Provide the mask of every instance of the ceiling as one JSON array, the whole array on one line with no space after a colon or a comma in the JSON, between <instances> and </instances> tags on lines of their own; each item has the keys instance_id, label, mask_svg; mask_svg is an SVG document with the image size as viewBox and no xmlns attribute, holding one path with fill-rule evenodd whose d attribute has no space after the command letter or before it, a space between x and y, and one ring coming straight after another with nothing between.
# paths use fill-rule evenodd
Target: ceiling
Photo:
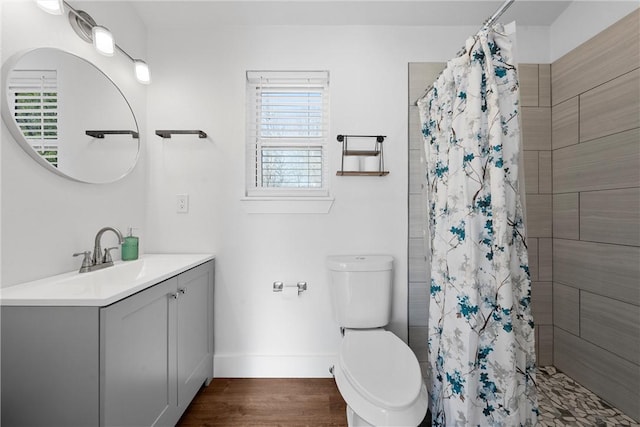
<instances>
[{"instance_id":1,"label":"ceiling","mask_svg":"<svg viewBox=\"0 0 640 427\"><path fill-rule=\"evenodd\" d=\"M434 25L480 25L502 5L504 1L472 0L329 0L202 0L197 1L179 0L132 1L132 3L148 29L177 28L195 28L213 25L396 25L411 26ZM534 1L516 0L501 18L501 23L516 20L519 25L530 25L549 26L568 7L571 1L540 0Z\"/></svg>"}]
</instances>

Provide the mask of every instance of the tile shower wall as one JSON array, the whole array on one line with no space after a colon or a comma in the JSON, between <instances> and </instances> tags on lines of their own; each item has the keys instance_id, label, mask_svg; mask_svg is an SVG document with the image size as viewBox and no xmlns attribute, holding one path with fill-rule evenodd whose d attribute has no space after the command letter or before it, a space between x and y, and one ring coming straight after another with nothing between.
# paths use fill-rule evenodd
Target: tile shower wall
<instances>
[{"instance_id":1,"label":"tile shower wall","mask_svg":"<svg viewBox=\"0 0 640 427\"><path fill-rule=\"evenodd\" d=\"M536 329L536 342L537 362L539 366L553 365L552 254L552 193L551 170L551 97L550 64L519 64L519 70L521 97L521 114L525 184L526 221L527 225L529 261L532 284L532 308Z\"/></svg>"},{"instance_id":2,"label":"tile shower wall","mask_svg":"<svg viewBox=\"0 0 640 427\"><path fill-rule=\"evenodd\" d=\"M427 250L423 237L423 226L426 220L426 212L423 200L423 168L422 164L423 152L418 109L414 102L423 94L426 87L433 82L444 67L444 63L417 63L409 63L409 94L408 98L409 120L409 204L408 265L409 303L408 310L409 344L417 357L422 369L424 377L426 373L427 355L427 336L429 294L428 280L430 274L426 259Z\"/></svg>"},{"instance_id":3,"label":"tile shower wall","mask_svg":"<svg viewBox=\"0 0 640 427\"><path fill-rule=\"evenodd\" d=\"M552 255L552 194L551 171L551 105L550 64L520 64L519 69L520 73L523 138L524 152L523 157L525 178L529 253L532 284L532 306L537 327L536 334L536 348L539 365L553 364ZM414 103L428 85L434 81L438 74L445 66L441 63L409 63L409 234L408 239L409 269L408 273L409 293L409 343L425 372L427 359L428 269L422 231L425 215L422 192L422 146L418 110Z\"/></svg>"},{"instance_id":4,"label":"tile shower wall","mask_svg":"<svg viewBox=\"0 0 640 427\"><path fill-rule=\"evenodd\" d=\"M559 59L552 64L553 105L552 110L553 186L553 281L554 359L556 367L636 419L640 418L640 255L640 12L637 10Z\"/></svg>"}]
</instances>

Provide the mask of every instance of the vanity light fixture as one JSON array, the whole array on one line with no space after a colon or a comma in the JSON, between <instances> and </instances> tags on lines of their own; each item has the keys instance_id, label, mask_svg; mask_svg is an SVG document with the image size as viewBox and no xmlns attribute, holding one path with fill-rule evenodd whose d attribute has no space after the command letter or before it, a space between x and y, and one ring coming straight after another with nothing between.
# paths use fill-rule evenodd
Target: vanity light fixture
<instances>
[{"instance_id":1,"label":"vanity light fixture","mask_svg":"<svg viewBox=\"0 0 640 427\"><path fill-rule=\"evenodd\" d=\"M107 28L97 25L92 28L92 36L93 44L97 51L102 54L106 56L114 56L115 45L114 41L113 36Z\"/></svg>"},{"instance_id":2,"label":"vanity light fixture","mask_svg":"<svg viewBox=\"0 0 640 427\"><path fill-rule=\"evenodd\" d=\"M134 59L134 65L136 77L139 82L145 84L150 84L150 73L148 65L145 61L138 59Z\"/></svg>"},{"instance_id":3,"label":"vanity light fixture","mask_svg":"<svg viewBox=\"0 0 640 427\"><path fill-rule=\"evenodd\" d=\"M114 42L114 38L111 32L103 26L97 24L89 14L81 10L75 10L66 0L36 0L37 5L42 9L49 13L59 15L63 14L66 7L69 11L69 21L73 29L80 38L89 43L93 43L98 52L106 56L113 56L116 50L118 50L133 62L136 79L141 83L146 84L150 84L150 73L149 68L145 61L139 59L135 59Z\"/></svg>"},{"instance_id":4,"label":"vanity light fixture","mask_svg":"<svg viewBox=\"0 0 640 427\"><path fill-rule=\"evenodd\" d=\"M37 5L43 10L48 13L55 15L62 15L63 11L64 11L63 0L37 0Z\"/></svg>"}]
</instances>

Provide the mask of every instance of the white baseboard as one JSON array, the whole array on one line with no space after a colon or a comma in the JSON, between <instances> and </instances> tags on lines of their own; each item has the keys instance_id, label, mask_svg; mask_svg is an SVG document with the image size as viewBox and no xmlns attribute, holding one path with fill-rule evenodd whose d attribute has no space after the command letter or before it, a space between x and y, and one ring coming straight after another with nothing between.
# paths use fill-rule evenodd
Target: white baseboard
<instances>
[{"instance_id":1,"label":"white baseboard","mask_svg":"<svg viewBox=\"0 0 640 427\"><path fill-rule=\"evenodd\" d=\"M328 369L335 364L337 355L333 354L315 355L295 355L289 356L273 355L222 354L224 355L214 355L214 377L221 378L331 378L332 376Z\"/></svg>"}]
</instances>

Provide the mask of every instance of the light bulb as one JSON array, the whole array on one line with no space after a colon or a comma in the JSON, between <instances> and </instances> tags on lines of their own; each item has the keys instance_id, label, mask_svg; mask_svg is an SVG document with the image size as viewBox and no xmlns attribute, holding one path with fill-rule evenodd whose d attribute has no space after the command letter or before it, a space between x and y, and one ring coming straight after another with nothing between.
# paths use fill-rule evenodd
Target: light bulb
<instances>
[{"instance_id":1,"label":"light bulb","mask_svg":"<svg viewBox=\"0 0 640 427\"><path fill-rule=\"evenodd\" d=\"M37 0L36 2L39 7L46 12L55 15L60 15L64 12L63 0Z\"/></svg>"},{"instance_id":2,"label":"light bulb","mask_svg":"<svg viewBox=\"0 0 640 427\"><path fill-rule=\"evenodd\" d=\"M150 72L147 63L137 58L134 62L135 73L137 80L141 83L146 84L150 84Z\"/></svg>"},{"instance_id":3,"label":"light bulb","mask_svg":"<svg viewBox=\"0 0 640 427\"><path fill-rule=\"evenodd\" d=\"M98 52L106 56L113 56L114 54L115 46L113 37L110 31L106 28L102 26L97 25L92 28L92 34L94 47L98 50Z\"/></svg>"}]
</instances>

